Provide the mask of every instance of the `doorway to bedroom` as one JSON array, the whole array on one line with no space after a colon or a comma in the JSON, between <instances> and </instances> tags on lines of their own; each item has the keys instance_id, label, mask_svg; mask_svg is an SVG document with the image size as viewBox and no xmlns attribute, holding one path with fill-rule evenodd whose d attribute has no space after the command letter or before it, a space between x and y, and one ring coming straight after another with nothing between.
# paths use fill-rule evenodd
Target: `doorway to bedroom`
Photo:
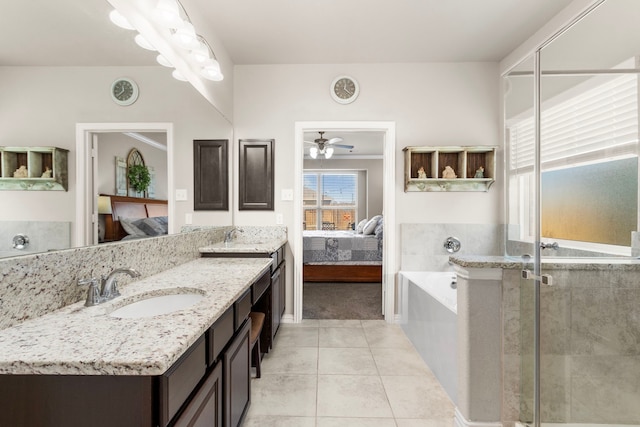
<instances>
[{"instance_id":1,"label":"doorway to bedroom","mask_svg":"<svg viewBox=\"0 0 640 427\"><path fill-rule=\"evenodd\" d=\"M383 319L383 293L382 278L384 222L382 213L384 208L383 161L385 132L372 130L329 130L318 129L304 131L304 155L302 177L302 229L303 249L302 278L302 318L307 319Z\"/></svg>"}]
</instances>

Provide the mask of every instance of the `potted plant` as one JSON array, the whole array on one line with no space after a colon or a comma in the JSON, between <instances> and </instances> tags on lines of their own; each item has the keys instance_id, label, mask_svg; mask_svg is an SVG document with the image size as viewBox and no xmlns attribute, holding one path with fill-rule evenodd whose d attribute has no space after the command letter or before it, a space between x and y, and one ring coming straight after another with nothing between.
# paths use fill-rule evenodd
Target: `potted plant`
<instances>
[{"instance_id":1,"label":"potted plant","mask_svg":"<svg viewBox=\"0 0 640 427\"><path fill-rule=\"evenodd\" d=\"M150 174L148 169L145 165L139 164L129 166L128 171L128 178L130 187L138 192L142 192L146 191L150 183L151 179Z\"/></svg>"}]
</instances>

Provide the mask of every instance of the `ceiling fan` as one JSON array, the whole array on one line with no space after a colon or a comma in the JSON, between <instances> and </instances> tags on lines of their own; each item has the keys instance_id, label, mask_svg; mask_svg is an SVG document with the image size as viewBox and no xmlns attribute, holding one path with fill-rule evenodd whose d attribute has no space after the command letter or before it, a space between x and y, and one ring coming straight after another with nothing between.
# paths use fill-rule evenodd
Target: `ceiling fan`
<instances>
[{"instance_id":1,"label":"ceiling fan","mask_svg":"<svg viewBox=\"0 0 640 427\"><path fill-rule=\"evenodd\" d=\"M312 141L305 141L305 143L311 144L315 144L316 146L310 148L310 156L315 159L320 154L324 155L325 158L328 159L333 155L334 147L338 147L348 149L353 149L354 145L337 144L343 141L343 138L339 137L336 137L329 139L324 138L323 134L326 132L322 131L319 131L320 137Z\"/></svg>"}]
</instances>

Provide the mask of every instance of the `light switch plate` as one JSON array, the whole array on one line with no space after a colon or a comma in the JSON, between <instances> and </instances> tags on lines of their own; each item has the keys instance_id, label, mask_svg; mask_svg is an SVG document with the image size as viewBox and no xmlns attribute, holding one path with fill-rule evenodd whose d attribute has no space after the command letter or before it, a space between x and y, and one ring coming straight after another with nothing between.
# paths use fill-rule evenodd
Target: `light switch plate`
<instances>
[{"instance_id":1,"label":"light switch plate","mask_svg":"<svg viewBox=\"0 0 640 427\"><path fill-rule=\"evenodd\" d=\"M175 194L175 200L178 201L186 201L187 199L187 190L185 189L176 189Z\"/></svg>"},{"instance_id":2,"label":"light switch plate","mask_svg":"<svg viewBox=\"0 0 640 427\"><path fill-rule=\"evenodd\" d=\"M286 201L293 201L293 189L282 189L281 192L281 200Z\"/></svg>"}]
</instances>

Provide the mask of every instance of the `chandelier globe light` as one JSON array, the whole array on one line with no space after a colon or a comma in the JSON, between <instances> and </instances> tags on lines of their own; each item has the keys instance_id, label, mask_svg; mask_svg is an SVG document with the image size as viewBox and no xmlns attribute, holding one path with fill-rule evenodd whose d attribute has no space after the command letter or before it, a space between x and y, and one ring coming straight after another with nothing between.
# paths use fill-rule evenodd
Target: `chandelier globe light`
<instances>
[{"instance_id":1,"label":"chandelier globe light","mask_svg":"<svg viewBox=\"0 0 640 427\"><path fill-rule=\"evenodd\" d=\"M112 23L113 23L119 27L125 29L129 30L133 30L135 29L131 24L121 13L114 9L109 13L109 17Z\"/></svg>"},{"instance_id":2,"label":"chandelier globe light","mask_svg":"<svg viewBox=\"0 0 640 427\"><path fill-rule=\"evenodd\" d=\"M134 39L137 45L147 50L155 51L157 49L145 38L141 34L137 34Z\"/></svg>"},{"instance_id":3,"label":"chandelier globe light","mask_svg":"<svg viewBox=\"0 0 640 427\"><path fill-rule=\"evenodd\" d=\"M168 43L167 50L170 60L162 54L156 55L156 60L160 65L170 68L175 68L174 59L187 67L182 69L184 73L174 69L172 73L173 77L181 81L188 81L193 74L199 72L201 77L214 81L220 81L224 79L220 65L212 48L205 38L197 33L185 8L179 0L156 0L155 6L150 9L141 18L152 15L152 21L148 22L162 33L169 35L161 43ZM117 10L113 10L109 15L111 21L116 25L125 29L135 29L125 17ZM141 34L136 34L135 39L136 44L145 49L153 51L158 49ZM163 37L153 34L152 41Z\"/></svg>"},{"instance_id":4,"label":"chandelier globe light","mask_svg":"<svg viewBox=\"0 0 640 427\"><path fill-rule=\"evenodd\" d=\"M194 26L189 22L184 21L183 26L175 30L172 36L177 45L184 49L190 50L197 47L199 43L195 30Z\"/></svg>"},{"instance_id":5,"label":"chandelier globe light","mask_svg":"<svg viewBox=\"0 0 640 427\"><path fill-rule=\"evenodd\" d=\"M180 5L174 0L159 0L154 11L154 15L157 20L168 28L177 29L184 25L184 21L180 15Z\"/></svg>"},{"instance_id":6,"label":"chandelier globe light","mask_svg":"<svg viewBox=\"0 0 640 427\"><path fill-rule=\"evenodd\" d=\"M172 76L177 80L182 81L188 81L188 80L181 72L176 69L175 68L172 72Z\"/></svg>"},{"instance_id":7,"label":"chandelier globe light","mask_svg":"<svg viewBox=\"0 0 640 427\"><path fill-rule=\"evenodd\" d=\"M160 65L167 67L172 68L173 66L166 57L165 58L162 54L158 54L160 55L157 55L156 60Z\"/></svg>"}]
</instances>

